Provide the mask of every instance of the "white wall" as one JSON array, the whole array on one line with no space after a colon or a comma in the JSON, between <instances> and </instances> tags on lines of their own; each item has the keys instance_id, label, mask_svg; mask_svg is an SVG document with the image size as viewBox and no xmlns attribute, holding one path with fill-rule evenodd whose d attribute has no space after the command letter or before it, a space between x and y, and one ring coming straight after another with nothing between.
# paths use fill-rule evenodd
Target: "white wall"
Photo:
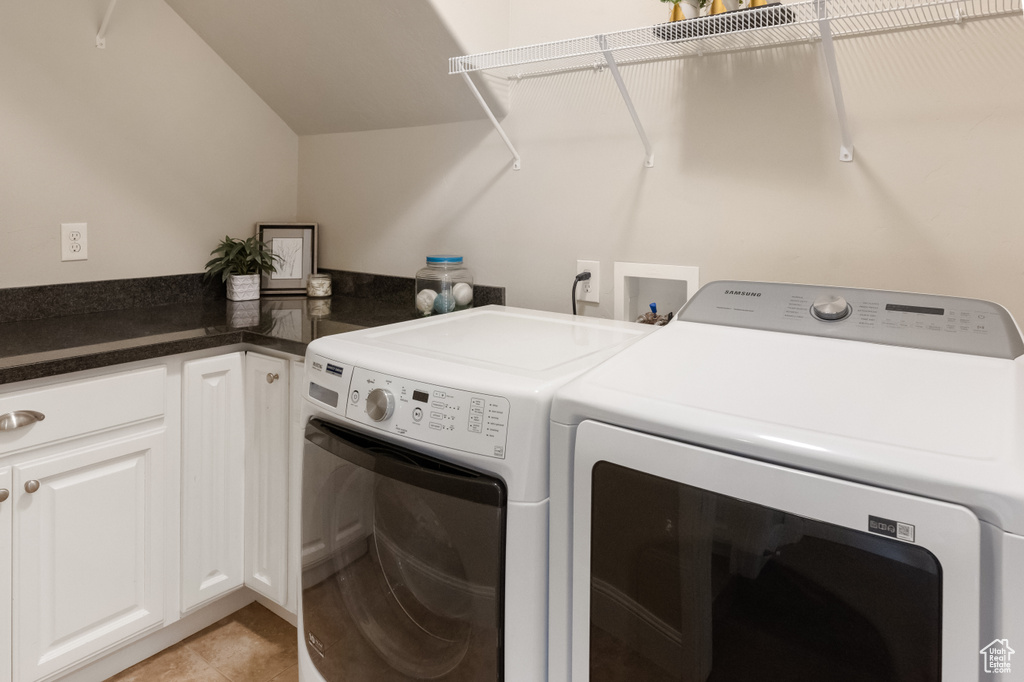
<instances>
[{"instance_id":1,"label":"white wall","mask_svg":"<svg viewBox=\"0 0 1024 682\"><path fill-rule=\"evenodd\" d=\"M837 41L838 59L856 151L854 163L841 163L832 96L817 44L623 68L623 73L656 151L656 168L643 168L643 149L608 73L587 72L514 82L505 127L523 157L523 170L512 172L508 152L486 121L300 138L299 213L322 224L322 266L412 276L428 253L462 252L480 283L506 286L509 304L564 311L570 308L569 294L576 258L600 259L605 273L601 304L586 314L612 315L611 268L615 259L700 266L702 282L725 278L779 280L934 292L996 300L1024 321L1024 202L1020 191L1024 159L1024 18L1018 16ZM662 21L666 6L652 0L645 5L604 0L512 0L511 44L527 44Z\"/></svg>"},{"instance_id":2,"label":"white wall","mask_svg":"<svg viewBox=\"0 0 1024 682\"><path fill-rule=\"evenodd\" d=\"M13 0L0 4L0 287L5 287L200 272L219 237L252 235L257 220L294 220L296 213L298 138L162 0L133 0L116 5L103 50L95 48L95 36L110 0ZM88 222L89 260L60 263L60 222Z\"/></svg>"}]
</instances>

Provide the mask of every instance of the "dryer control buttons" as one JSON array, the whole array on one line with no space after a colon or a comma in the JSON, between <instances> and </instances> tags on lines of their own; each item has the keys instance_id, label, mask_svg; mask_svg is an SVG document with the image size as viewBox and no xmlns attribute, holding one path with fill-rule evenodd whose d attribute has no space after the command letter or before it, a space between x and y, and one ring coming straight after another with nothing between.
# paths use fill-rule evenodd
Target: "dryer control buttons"
<instances>
[{"instance_id":1,"label":"dryer control buttons","mask_svg":"<svg viewBox=\"0 0 1024 682\"><path fill-rule=\"evenodd\" d=\"M811 311L814 317L826 321L836 321L844 319L849 316L851 312L851 308L849 304L843 297L829 294L817 297L812 304Z\"/></svg>"},{"instance_id":2,"label":"dryer control buttons","mask_svg":"<svg viewBox=\"0 0 1024 682\"><path fill-rule=\"evenodd\" d=\"M373 388L367 396L366 411L368 415L373 421L380 422L389 418L392 414L394 410L394 398L391 392L382 388Z\"/></svg>"}]
</instances>

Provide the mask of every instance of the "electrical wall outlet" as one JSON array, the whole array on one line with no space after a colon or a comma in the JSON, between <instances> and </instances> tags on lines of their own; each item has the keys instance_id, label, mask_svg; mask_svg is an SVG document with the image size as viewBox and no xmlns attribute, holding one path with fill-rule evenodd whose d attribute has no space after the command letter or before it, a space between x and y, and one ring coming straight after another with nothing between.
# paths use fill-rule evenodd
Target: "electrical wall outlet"
<instances>
[{"instance_id":1,"label":"electrical wall outlet","mask_svg":"<svg viewBox=\"0 0 1024 682\"><path fill-rule=\"evenodd\" d=\"M63 223L61 226L61 261L85 260L88 258L87 241L87 223Z\"/></svg>"},{"instance_id":2,"label":"electrical wall outlet","mask_svg":"<svg viewBox=\"0 0 1024 682\"><path fill-rule=\"evenodd\" d=\"M578 282L576 289L576 300L581 301L595 303L599 303L600 281L600 262L589 260L577 260L576 274L587 271L591 273L591 279Z\"/></svg>"}]
</instances>

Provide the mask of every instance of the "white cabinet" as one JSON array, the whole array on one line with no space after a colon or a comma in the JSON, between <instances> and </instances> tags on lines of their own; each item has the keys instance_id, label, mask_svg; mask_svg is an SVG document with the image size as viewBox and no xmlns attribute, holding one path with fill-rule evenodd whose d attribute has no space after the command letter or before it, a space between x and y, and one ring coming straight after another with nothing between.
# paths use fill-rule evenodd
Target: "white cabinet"
<instances>
[{"instance_id":1,"label":"white cabinet","mask_svg":"<svg viewBox=\"0 0 1024 682\"><path fill-rule=\"evenodd\" d=\"M294 476L292 453L294 448L293 397L290 379L294 366L302 370L302 363L249 351L185 362L183 369L182 506L182 609L189 610L243 584L290 611L295 611L296 591L291 584L297 572L290 545L294 510L289 487Z\"/></svg>"},{"instance_id":2,"label":"white cabinet","mask_svg":"<svg viewBox=\"0 0 1024 682\"><path fill-rule=\"evenodd\" d=\"M243 585L244 493L244 421L243 356L241 352L184 362L182 376L183 428L182 432L181 585L182 610L185 611Z\"/></svg>"},{"instance_id":3,"label":"white cabinet","mask_svg":"<svg viewBox=\"0 0 1024 682\"><path fill-rule=\"evenodd\" d=\"M13 508L13 540L3 547L13 547L16 588L13 595L13 619L16 679L21 682L39 679L160 623L163 618L163 513L160 481L164 444L163 427L147 433L109 440L16 466L3 478L12 494L0 514L7 521Z\"/></svg>"},{"instance_id":4,"label":"white cabinet","mask_svg":"<svg viewBox=\"0 0 1024 682\"><path fill-rule=\"evenodd\" d=\"M0 397L0 415L11 412L32 411L41 413L45 419L12 430L0 431L0 456L7 456L67 440L104 432L124 426L162 418L165 412L166 367L162 366L119 372L47 385L31 390L5 392Z\"/></svg>"},{"instance_id":5,"label":"white cabinet","mask_svg":"<svg viewBox=\"0 0 1024 682\"><path fill-rule=\"evenodd\" d=\"M45 678L53 681L84 659L96 657L163 624L165 615L166 518L165 507L169 486L166 481L167 431L165 419L166 369L164 365L42 385L32 389L0 393L0 413L24 410L40 417L0 433L0 585L0 682L31 682Z\"/></svg>"},{"instance_id":6,"label":"white cabinet","mask_svg":"<svg viewBox=\"0 0 1024 682\"><path fill-rule=\"evenodd\" d=\"M13 481L12 469L8 468L0 468L0 682L12 682L12 600L7 597L12 594L12 566L13 556L10 550L12 546L12 524L14 500L12 495Z\"/></svg>"},{"instance_id":7,"label":"white cabinet","mask_svg":"<svg viewBox=\"0 0 1024 682\"><path fill-rule=\"evenodd\" d=\"M246 483L245 525L245 585L285 607L289 600L289 493L290 477L289 450L291 442L290 391L290 361L249 351L245 361L246 439L245 479Z\"/></svg>"},{"instance_id":8,"label":"white cabinet","mask_svg":"<svg viewBox=\"0 0 1024 682\"><path fill-rule=\"evenodd\" d=\"M29 388L0 386L0 413L29 410L45 414L43 420L0 434L0 639L0 682L51 682L165 626L245 585L291 612L296 612L298 564L298 499L295 493L301 452L300 395L302 360L236 352L195 359L171 358L157 366L86 375L74 380L39 382Z\"/></svg>"}]
</instances>

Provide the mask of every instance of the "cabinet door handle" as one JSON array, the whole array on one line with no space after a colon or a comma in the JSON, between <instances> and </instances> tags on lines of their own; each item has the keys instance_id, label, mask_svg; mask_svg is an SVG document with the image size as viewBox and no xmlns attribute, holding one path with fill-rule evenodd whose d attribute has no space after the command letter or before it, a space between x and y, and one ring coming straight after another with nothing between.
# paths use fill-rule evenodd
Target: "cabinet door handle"
<instances>
[{"instance_id":1,"label":"cabinet door handle","mask_svg":"<svg viewBox=\"0 0 1024 682\"><path fill-rule=\"evenodd\" d=\"M43 420L46 416L40 412L29 410L19 410L0 415L0 431L11 431Z\"/></svg>"},{"instance_id":2,"label":"cabinet door handle","mask_svg":"<svg viewBox=\"0 0 1024 682\"><path fill-rule=\"evenodd\" d=\"M38 480L30 480L26 482L24 488L28 494L35 493L39 489L40 485Z\"/></svg>"},{"instance_id":3,"label":"cabinet door handle","mask_svg":"<svg viewBox=\"0 0 1024 682\"><path fill-rule=\"evenodd\" d=\"M10 494L9 490L7 489L0 489L0 503L4 502L5 501L9 498Z\"/></svg>"},{"instance_id":4,"label":"cabinet door handle","mask_svg":"<svg viewBox=\"0 0 1024 682\"><path fill-rule=\"evenodd\" d=\"M268 373L266 378L268 383L272 383L276 380L280 378L278 373Z\"/></svg>"}]
</instances>

